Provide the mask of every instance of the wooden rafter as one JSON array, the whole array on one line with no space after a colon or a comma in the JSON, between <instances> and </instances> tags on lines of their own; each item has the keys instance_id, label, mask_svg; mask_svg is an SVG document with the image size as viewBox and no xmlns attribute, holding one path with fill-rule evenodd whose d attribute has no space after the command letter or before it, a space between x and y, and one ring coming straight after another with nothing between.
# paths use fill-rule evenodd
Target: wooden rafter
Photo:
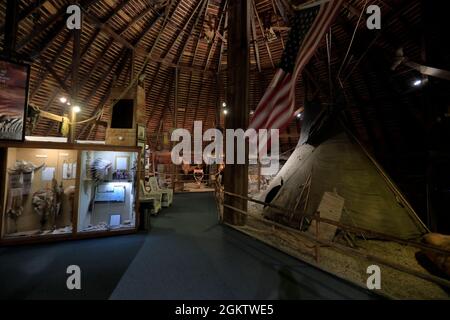
<instances>
[{"instance_id":1,"label":"wooden rafter","mask_svg":"<svg viewBox=\"0 0 450 320\"><path fill-rule=\"evenodd\" d=\"M251 0L252 2L253 11L257 19L260 30L263 36L263 40L269 57L272 67L273 69L275 66L275 65L273 61L271 50L269 45L264 36L265 33L264 32L263 26L259 16L255 2L255 0Z\"/></svg>"},{"instance_id":2,"label":"wooden rafter","mask_svg":"<svg viewBox=\"0 0 450 320\"><path fill-rule=\"evenodd\" d=\"M219 39L218 32L215 32L212 41L211 47L208 53L205 66L205 70L208 70L209 68L210 61L213 54L214 53ZM225 1L221 10L218 26L220 27L225 16L226 10L227 10L228 0L225 0Z\"/></svg>"}]
</instances>

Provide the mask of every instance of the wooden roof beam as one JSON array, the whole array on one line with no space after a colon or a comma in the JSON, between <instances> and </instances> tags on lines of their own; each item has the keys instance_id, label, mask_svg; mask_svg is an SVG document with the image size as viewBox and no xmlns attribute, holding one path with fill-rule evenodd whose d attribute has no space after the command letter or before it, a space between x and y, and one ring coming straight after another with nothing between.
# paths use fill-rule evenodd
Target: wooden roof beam
<instances>
[{"instance_id":1,"label":"wooden roof beam","mask_svg":"<svg viewBox=\"0 0 450 320\"><path fill-rule=\"evenodd\" d=\"M118 64L117 68L115 72L115 75L109 86L109 87L108 91L104 94L100 101L97 105L92 111L89 117L90 118L94 116L99 109L101 109L102 111L100 115L100 119L103 112L103 110L109 98L112 92L112 89L116 81L122 73L125 68L127 59L126 60L126 55L123 55L123 56L121 60ZM86 123L82 130L80 132L77 138L78 139L80 139L89 125L89 123ZM92 98L93 95L90 95L86 100L86 104L88 104ZM90 135L90 132L87 136L88 139ZM99 89L97 87L96 90L91 92L94 92Z\"/></svg>"},{"instance_id":2,"label":"wooden roof beam","mask_svg":"<svg viewBox=\"0 0 450 320\"><path fill-rule=\"evenodd\" d=\"M62 30L64 30L66 26L66 19L65 21L66 13L66 7L64 6L45 23L34 28L33 32L26 36L23 40L19 42L17 47L17 51L19 51L39 36L44 32L48 30L53 30L53 32L40 43L44 43L44 49L48 47ZM100 0L81 0L80 6L85 10ZM57 25L52 27L55 23Z\"/></svg>"},{"instance_id":3,"label":"wooden roof beam","mask_svg":"<svg viewBox=\"0 0 450 320\"><path fill-rule=\"evenodd\" d=\"M203 5L198 15L197 16L193 26L190 31L189 34L184 42L184 43L181 50L177 60L177 65L179 65L181 61L188 43L190 38L197 27L198 23L200 22L200 18L203 17L202 19L202 23L204 22L204 18L205 18L209 2L209 0L205 0ZM203 16L202 12L204 12ZM201 30L200 33L201 35ZM197 43L198 45L198 40Z\"/></svg>"},{"instance_id":4,"label":"wooden roof beam","mask_svg":"<svg viewBox=\"0 0 450 320\"><path fill-rule=\"evenodd\" d=\"M53 65L59 58L66 48L69 42L71 37L70 33L67 34L62 45L53 58L50 64ZM81 60L86 55L89 49L95 41L101 30L97 29L94 33L89 39L82 52L81 53ZM48 68L40 78L37 85L33 91L30 96L30 101L32 100L35 94L39 91L40 87L44 81L47 77L49 72ZM126 0L119 4L116 8L107 18L106 21L108 21L130 1ZM39 54L43 52L43 50L38 50ZM50 40L49 44L53 43ZM98 60L96 63L97 64Z\"/></svg>"},{"instance_id":5,"label":"wooden roof beam","mask_svg":"<svg viewBox=\"0 0 450 320\"><path fill-rule=\"evenodd\" d=\"M255 58L257 63L258 71L261 72L261 63L260 58L259 47L257 41L257 35L256 30L255 17L252 9L251 14L251 28L253 47L254 45Z\"/></svg>"},{"instance_id":6,"label":"wooden roof beam","mask_svg":"<svg viewBox=\"0 0 450 320\"><path fill-rule=\"evenodd\" d=\"M104 82L110 75L116 65L117 64L112 64L101 76L100 78L101 80L97 82L96 86L90 91L89 95L85 98L81 104L83 106L88 106L92 97L96 94L98 89L102 86ZM118 55L122 58L119 61L124 58L125 55L126 57L126 51L122 50L122 52ZM50 135L49 134L54 126L53 127L51 126L48 131L46 135ZM98 110L93 110L96 111Z\"/></svg>"},{"instance_id":7,"label":"wooden roof beam","mask_svg":"<svg viewBox=\"0 0 450 320\"><path fill-rule=\"evenodd\" d=\"M47 0L42 2L38 1L34 1L33 3L18 14L17 23L19 23L26 18L31 14L35 12L40 9L45 2L47 2ZM6 23L0 26L0 34L4 32L5 31Z\"/></svg>"},{"instance_id":8,"label":"wooden roof beam","mask_svg":"<svg viewBox=\"0 0 450 320\"><path fill-rule=\"evenodd\" d=\"M56 52L56 53L52 58L52 59L49 63L51 64L49 65L54 65L56 62L61 56L65 49L67 45L70 41L71 37L70 33L67 33L65 38L62 44ZM42 84L47 77L50 72L48 68L46 68L44 73L36 80L36 85L33 89L30 94L29 100L32 101L34 97L34 96L39 90Z\"/></svg>"},{"instance_id":9,"label":"wooden roof beam","mask_svg":"<svg viewBox=\"0 0 450 320\"><path fill-rule=\"evenodd\" d=\"M202 8L197 15L197 18L191 29L190 34L192 33L195 28L197 23L198 23L198 19L205 7L209 0L201 0L197 5L194 10L189 17L187 21L184 25L183 29L178 32L175 40L170 43L172 43L169 48L165 50L164 57L166 57L173 47L179 38L179 37L187 27L202 3L203 2ZM152 79L150 83L149 90L147 96L150 96L151 92L153 89L153 84L157 77L161 68L163 58L158 58L162 60L158 62L158 66L156 71L154 74ZM175 66L178 70L182 70L187 71L184 67L179 66L179 61ZM150 52L151 53L156 44L155 43ZM192 71L193 67L187 67ZM189 39L187 37L185 45ZM184 51L184 45L182 49Z\"/></svg>"},{"instance_id":10,"label":"wooden roof beam","mask_svg":"<svg viewBox=\"0 0 450 320\"><path fill-rule=\"evenodd\" d=\"M209 66L210 60L212 56L212 53L215 52L217 44L219 39L218 34L218 32L215 32L214 35L213 40L213 44L212 44L208 54L205 66L205 70L207 70ZM221 7L222 12L221 12L218 26L220 27L225 16L226 10L227 12L228 0L226 0L222 8Z\"/></svg>"},{"instance_id":11,"label":"wooden roof beam","mask_svg":"<svg viewBox=\"0 0 450 320\"><path fill-rule=\"evenodd\" d=\"M54 70L51 64L44 59L45 58L40 58L41 63L43 64L48 71L58 83L62 89L63 88L66 92L70 92L70 91L69 87L65 84L65 80L61 79L61 78Z\"/></svg>"},{"instance_id":12,"label":"wooden roof beam","mask_svg":"<svg viewBox=\"0 0 450 320\"><path fill-rule=\"evenodd\" d=\"M85 14L86 19L92 23L95 27L108 34L115 40L125 47L131 50L135 51L136 54L148 56L150 61L160 63L168 67L175 68L179 67L179 69L187 72L191 72L208 73L213 74L213 71L205 71L200 68L190 67L181 65L177 66L176 64L171 62L164 58L149 56L145 49L140 47L136 47L111 28L108 23L101 22L100 20L88 13ZM175 43L173 41L172 45Z\"/></svg>"},{"instance_id":13,"label":"wooden roof beam","mask_svg":"<svg viewBox=\"0 0 450 320\"><path fill-rule=\"evenodd\" d=\"M18 23L17 15L18 9L18 2L15 0L7 0L6 9L6 26L5 28L6 32L4 36L4 40L3 49L4 53L9 57L15 55L16 39L17 35Z\"/></svg>"},{"instance_id":14,"label":"wooden roof beam","mask_svg":"<svg viewBox=\"0 0 450 320\"><path fill-rule=\"evenodd\" d=\"M252 3L253 10L258 22L260 29L261 32L264 38L264 30L257 10L256 5L254 0L249 0L253 2ZM274 64L270 47L266 39L263 39L267 50L272 67L273 68L275 68L275 64Z\"/></svg>"}]
</instances>

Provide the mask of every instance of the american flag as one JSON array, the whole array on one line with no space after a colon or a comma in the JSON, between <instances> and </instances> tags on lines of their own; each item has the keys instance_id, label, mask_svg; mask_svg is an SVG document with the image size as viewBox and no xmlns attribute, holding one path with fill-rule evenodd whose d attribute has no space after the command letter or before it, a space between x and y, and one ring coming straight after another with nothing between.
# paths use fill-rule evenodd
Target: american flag
<instances>
[{"instance_id":1,"label":"american flag","mask_svg":"<svg viewBox=\"0 0 450 320\"><path fill-rule=\"evenodd\" d=\"M257 130L262 129L283 129L290 123L294 115L296 80L313 55L328 29L339 11L344 0L332 0L297 12L291 24L291 28L283 55L281 61L273 79L256 109L253 117L248 128Z\"/></svg>"}]
</instances>

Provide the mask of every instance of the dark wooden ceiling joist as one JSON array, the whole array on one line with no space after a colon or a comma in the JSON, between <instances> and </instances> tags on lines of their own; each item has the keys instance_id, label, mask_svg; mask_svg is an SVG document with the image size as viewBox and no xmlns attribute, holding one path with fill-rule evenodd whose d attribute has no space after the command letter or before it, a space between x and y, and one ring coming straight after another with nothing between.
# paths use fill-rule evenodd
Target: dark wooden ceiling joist
<instances>
[{"instance_id":1,"label":"dark wooden ceiling joist","mask_svg":"<svg viewBox=\"0 0 450 320\"><path fill-rule=\"evenodd\" d=\"M82 32L82 47L80 69L80 97L87 105L83 107L82 119L95 115L98 108L107 102L111 85L127 86L141 74L145 74L146 104L149 130L158 130L160 119L165 119L163 130L172 127L173 116L163 115L165 111L173 114L175 105L186 109L177 115L177 126L190 127L194 119L202 119L209 124L216 121L221 108L217 104L225 100L224 92L228 82L226 77L227 61L228 13L224 9L226 0L209 0L206 9L199 12L206 0L173 0L165 7L152 7L153 2L144 0L92 1L84 0L83 9L88 16ZM18 37L19 53L36 57L31 78L30 102L54 113L65 113L64 107L53 100L71 88L71 65L70 34L63 26L64 19L56 17L67 7L67 2L60 0L20 2ZM393 99L386 88L379 88L374 81L379 74L365 59L369 59L367 49L381 47L388 53L403 43L414 59L420 58L420 51L416 50L420 24L417 19L419 0L373 0L383 8L383 27L381 31L365 31L364 27L358 31L354 46L351 50L352 61L344 71L344 76L354 73L351 80L357 95L364 104L367 95L382 95L366 109L366 113L380 118L389 113L390 105L382 101ZM286 14L281 14L279 8L287 9L285 0L256 0L252 6L251 61L250 108L255 108L273 75L273 66L280 60L287 34ZM337 49L343 57L356 21L363 8L364 0L348 0L339 21L332 27L333 39L339 40L332 52L332 68L336 69ZM305 72L307 80L314 84L313 93L323 101L328 101L328 68L323 44ZM81 126L80 138L101 138L105 132L101 126ZM268 42L266 38L267 17L271 17L271 26L276 30L278 39ZM383 121L381 129L385 136L394 134L392 127L398 116L394 115L396 119ZM53 124L41 119L35 132L45 134ZM207 23L214 22L213 35L210 42L205 41L204 33ZM169 88L176 67L179 71L179 84L176 97L174 88ZM363 124L357 107L351 110L354 121L362 128L371 124ZM303 82L299 81L296 96L299 108L304 97ZM404 66L395 75L400 79L407 77L409 71ZM129 55L121 59L122 50L134 52L133 58ZM376 103L383 103L383 110L376 110ZM107 117L110 110L106 105L103 120ZM101 83L105 74L111 68L111 74ZM188 24L188 19L192 12L197 12ZM295 136L295 122L290 133ZM405 104L406 94L399 98ZM282 138L283 143L287 143L289 138ZM49 132L56 135L56 129ZM365 76L361 72L371 73Z\"/></svg>"},{"instance_id":2,"label":"dark wooden ceiling joist","mask_svg":"<svg viewBox=\"0 0 450 320\"><path fill-rule=\"evenodd\" d=\"M4 42L4 53L9 57L15 54L16 40L17 35L18 19L18 3L14 0L7 0L6 15L6 22Z\"/></svg>"}]
</instances>

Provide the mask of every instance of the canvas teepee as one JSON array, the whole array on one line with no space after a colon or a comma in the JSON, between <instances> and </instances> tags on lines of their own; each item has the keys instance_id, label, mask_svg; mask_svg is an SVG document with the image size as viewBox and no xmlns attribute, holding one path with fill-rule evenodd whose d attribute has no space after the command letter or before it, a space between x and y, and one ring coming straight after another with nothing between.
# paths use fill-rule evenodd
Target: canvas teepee
<instances>
[{"instance_id":1,"label":"canvas teepee","mask_svg":"<svg viewBox=\"0 0 450 320\"><path fill-rule=\"evenodd\" d=\"M342 223L406 239L412 239L417 238L427 232L426 228L392 182L377 164L337 119L337 114L328 114L317 105L306 104L301 137L296 149L262 196L262 200L312 216L317 210L321 211L321 216L336 220ZM263 213L266 217L286 225L306 230L309 223L299 216L279 212L267 206ZM338 214L326 211L327 206L334 207Z\"/></svg>"}]
</instances>

